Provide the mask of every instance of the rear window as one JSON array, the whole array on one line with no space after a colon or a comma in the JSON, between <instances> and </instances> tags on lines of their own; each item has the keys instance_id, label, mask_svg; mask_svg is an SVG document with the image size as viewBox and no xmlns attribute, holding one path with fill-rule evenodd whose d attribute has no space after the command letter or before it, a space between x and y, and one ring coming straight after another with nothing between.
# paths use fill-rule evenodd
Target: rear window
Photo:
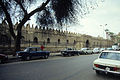
<instances>
[{"instance_id":1,"label":"rear window","mask_svg":"<svg viewBox=\"0 0 120 80\"><path fill-rule=\"evenodd\" d=\"M120 61L120 53L110 52L102 52L99 58L105 59L118 60Z\"/></svg>"}]
</instances>

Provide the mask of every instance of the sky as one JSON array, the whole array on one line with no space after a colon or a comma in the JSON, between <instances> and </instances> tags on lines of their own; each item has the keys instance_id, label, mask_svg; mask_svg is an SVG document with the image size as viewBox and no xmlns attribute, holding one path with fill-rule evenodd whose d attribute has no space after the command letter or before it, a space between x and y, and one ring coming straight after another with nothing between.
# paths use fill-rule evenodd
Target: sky
<instances>
[{"instance_id":1,"label":"sky","mask_svg":"<svg viewBox=\"0 0 120 80\"><path fill-rule=\"evenodd\" d=\"M119 29L120 21L120 0L103 0L103 2L99 2L98 4L98 8L97 6L94 10L89 11L91 12L85 16L83 16L85 17L81 19L78 13L78 17L79 21L77 23L79 24L69 25L69 27L67 29L68 31L77 33L90 35L96 37L100 36L101 37L106 38L105 29L108 29L109 31L114 33L117 34L120 32L120 27ZM32 18L32 22L36 21L33 19L35 18L30 17ZM34 9L34 7L31 8Z\"/></svg>"},{"instance_id":2,"label":"sky","mask_svg":"<svg viewBox=\"0 0 120 80\"><path fill-rule=\"evenodd\" d=\"M107 29L111 32L116 33L114 34L118 34L120 31L120 0L105 0L105 1L98 4L99 6L95 9L90 12L90 14L88 14L77 23L80 23L76 25L72 25L72 27L68 28L68 30L74 32L84 34L90 35L95 37L99 37L98 36L106 38L106 36L104 30Z\"/></svg>"}]
</instances>

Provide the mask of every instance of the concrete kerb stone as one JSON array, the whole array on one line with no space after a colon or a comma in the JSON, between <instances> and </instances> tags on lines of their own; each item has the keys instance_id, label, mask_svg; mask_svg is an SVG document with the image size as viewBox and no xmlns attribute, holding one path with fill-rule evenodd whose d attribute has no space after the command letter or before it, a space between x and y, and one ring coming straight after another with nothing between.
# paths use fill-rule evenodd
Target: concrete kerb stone
<instances>
[{"instance_id":1,"label":"concrete kerb stone","mask_svg":"<svg viewBox=\"0 0 120 80\"><path fill-rule=\"evenodd\" d=\"M61 53L59 52L57 53L50 53L51 58L53 56L61 56ZM17 56L9 55L8 54L8 59L17 59Z\"/></svg>"},{"instance_id":2,"label":"concrete kerb stone","mask_svg":"<svg viewBox=\"0 0 120 80\"><path fill-rule=\"evenodd\" d=\"M50 56L61 56L61 55L60 51L59 53L50 53Z\"/></svg>"}]
</instances>

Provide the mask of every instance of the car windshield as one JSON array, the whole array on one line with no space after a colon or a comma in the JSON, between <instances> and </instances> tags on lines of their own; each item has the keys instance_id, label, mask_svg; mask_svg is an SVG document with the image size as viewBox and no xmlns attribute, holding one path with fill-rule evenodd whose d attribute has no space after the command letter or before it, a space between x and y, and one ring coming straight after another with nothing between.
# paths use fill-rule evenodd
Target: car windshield
<instances>
[{"instance_id":1,"label":"car windshield","mask_svg":"<svg viewBox=\"0 0 120 80\"><path fill-rule=\"evenodd\" d=\"M23 51L27 52L28 50L28 48L27 48Z\"/></svg>"},{"instance_id":2,"label":"car windshield","mask_svg":"<svg viewBox=\"0 0 120 80\"><path fill-rule=\"evenodd\" d=\"M107 50L114 50L111 48L107 48Z\"/></svg>"},{"instance_id":3,"label":"car windshield","mask_svg":"<svg viewBox=\"0 0 120 80\"><path fill-rule=\"evenodd\" d=\"M72 50L72 48L68 48L65 50Z\"/></svg>"},{"instance_id":4,"label":"car windshield","mask_svg":"<svg viewBox=\"0 0 120 80\"><path fill-rule=\"evenodd\" d=\"M87 50L87 48L81 48L81 50Z\"/></svg>"},{"instance_id":5,"label":"car windshield","mask_svg":"<svg viewBox=\"0 0 120 80\"><path fill-rule=\"evenodd\" d=\"M110 52L105 52L101 53L101 54L99 58L108 59L115 60L119 60L120 62L120 53Z\"/></svg>"},{"instance_id":6,"label":"car windshield","mask_svg":"<svg viewBox=\"0 0 120 80\"><path fill-rule=\"evenodd\" d=\"M95 48L92 50L99 50L99 48Z\"/></svg>"}]
</instances>

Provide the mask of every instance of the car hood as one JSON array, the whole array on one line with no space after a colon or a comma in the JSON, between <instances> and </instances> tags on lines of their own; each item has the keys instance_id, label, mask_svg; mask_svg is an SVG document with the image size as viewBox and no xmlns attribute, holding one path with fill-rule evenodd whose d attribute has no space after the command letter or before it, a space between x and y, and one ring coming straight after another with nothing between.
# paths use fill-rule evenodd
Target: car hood
<instances>
[{"instance_id":1,"label":"car hood","mask_svg":"<svg viewBox=\"0 0 120 80\"><path fill-rule=\"evenodd\" d=\"M120 61L119 60L115 60L105 59L96 59L94 62L94 64L97 64L106 66L119 67L120 69Z\"/></svg>"},{"instance_id":2,"label":"car hood","mask_svg":"<svg viewBox=\"0 0 120 80\"><path fill-rule=\"evenodd\" d=\"M8 55L2 54L0 54L0 56L6 56Z\"/></svg>"}]
</instances>

